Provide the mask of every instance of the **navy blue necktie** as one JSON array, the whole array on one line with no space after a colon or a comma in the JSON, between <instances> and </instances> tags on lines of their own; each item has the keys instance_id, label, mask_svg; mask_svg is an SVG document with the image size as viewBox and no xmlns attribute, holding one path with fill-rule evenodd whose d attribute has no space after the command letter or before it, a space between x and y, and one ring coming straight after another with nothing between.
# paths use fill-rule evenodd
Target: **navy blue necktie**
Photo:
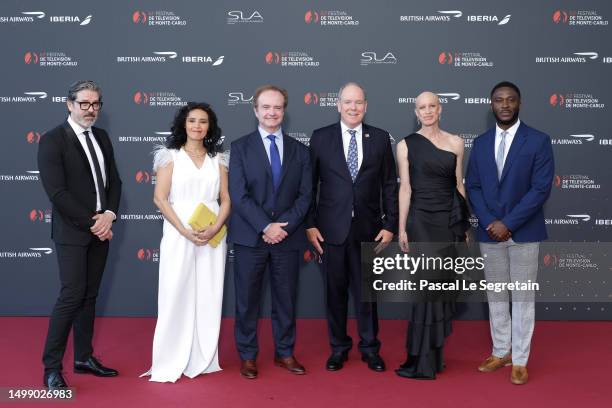
<instances>
[{"instance_id":1,"label":"navy blue necktie","mask_svg":"<svg viewBox=\"0 0 612 408\"><path fill-rule=\"evenodd\" d=\"M275 142L276 135L268 135L267 138L271 141L270 150L270 159L274 189L276 192L279 186L281 174L281 168L282 168L279 150Z\"/></svg>"}]
</instances>

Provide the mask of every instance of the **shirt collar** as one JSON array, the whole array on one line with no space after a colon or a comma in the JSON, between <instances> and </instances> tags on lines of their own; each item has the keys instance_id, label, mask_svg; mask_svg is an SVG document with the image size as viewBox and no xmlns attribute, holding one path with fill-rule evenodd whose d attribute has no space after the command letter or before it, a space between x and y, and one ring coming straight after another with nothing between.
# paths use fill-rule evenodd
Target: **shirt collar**
<instances>
[{"instance_id":1,"label":"shirt collar","mask_svg":"<svg viewBox=\"0 0 612 408\"><path fill-rule=\"evenodd\" d=\"M340 121L341 126L342 134L348 133L347 131L350 129L344 122ZM362 132L362 123L361 123L356 127L352 129L357 131L356 135L360 135Z\"/></svg>"},{"instance_id":2,"label":"shirt collar","mask_svg":"<svg viewBox=\"0 0 612 408\"><path fill-rule=\"evenodd\" d=\"M267 136L271 134L275 135L277 139L282 139L283 134L282 129L282 127L278 127L280 128L275 132L273 133L269 133L266 131L260 126L258 126L258 130L260 135L263 140L268 140L267 137Z\"/></svg>"},{"instance_id":3,"label":"shirt collar","mask_svg":"<svg viewBox=\"0 0 612 408\"><path fill-rule=\"evenodd\" d=\"M517 122L509 128L506 131L510 137L514 137L518 128L521 124L520 119L517 119ZM498 124L496 124L496 137L500 135L504 130L500 128Z\"/></svg>"},{"instance_id":4,"label":"shirt collar","mask_svg":"<svg viewBox=\"0 0 612 408\"><path fill-rule=\"evenodd\" d=\"M69 116L67 120L69 124L75 133L76 135L80 135L84 132L87 131L91 133L89 134L93 134L92 131L91 127L87 128L82 127L72 119L70 115Z\"/></svg>"}]
</instances>

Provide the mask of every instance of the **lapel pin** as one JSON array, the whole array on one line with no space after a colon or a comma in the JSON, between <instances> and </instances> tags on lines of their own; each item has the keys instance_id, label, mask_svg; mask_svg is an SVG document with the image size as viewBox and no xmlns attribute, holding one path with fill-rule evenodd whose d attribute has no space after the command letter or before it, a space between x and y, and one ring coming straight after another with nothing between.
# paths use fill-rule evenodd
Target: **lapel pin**
<instances>
[{"instance_id":1,"label":"lapel pin","mask_svg":"<svg viewBox=\"0 0 612 408\"><path fill-rule=\"evenodd\" d=\"M364 136L365 138L369 138L370 134L369 136L369 133L365 133Z\"/></svg>"}]
</instances>

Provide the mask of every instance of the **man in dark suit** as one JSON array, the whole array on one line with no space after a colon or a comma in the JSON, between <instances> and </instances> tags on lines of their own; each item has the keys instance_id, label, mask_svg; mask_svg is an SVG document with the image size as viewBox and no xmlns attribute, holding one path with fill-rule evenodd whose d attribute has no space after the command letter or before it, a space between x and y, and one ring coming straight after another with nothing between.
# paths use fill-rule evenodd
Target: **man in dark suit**
<instances>
[{"instance_id":1,"label":"man in dark suit","mask_svg":"<svg viewBox=\"0 0 612 408\"><path fill-rule=\"evenodd\" d=\"M473 211L478 219L478 237L485 262L485 277L488 282L535 282L537 277L539 242L547 239L543 207L550 194L554 172L554 163L550 136L526 125L519 120L521 97L519 88L511 82L501 82L494 87L491 93L491 108L496 120L496 127L489 130L475 140L469 161L466 182L468 195ZM512 291L512 314L510 315L508 290L501 293L488 292L490 323L493 346L492 354L478 367L481 372L490 372L512 363L511 382L515 384L524 384L528 381L527 364L534 325L535 312L533 291Z\"/></svg>"},{"instance_id":2,"label":"man in dark suit","mask_svg":"<svg viewBox=\"0 0 612 408\"><path fill-rule=\"evenodd\" d=\"M377 307L376 302L362 302L360 257L361 243L376 241L383 247L390 242L397 227L398 216L396 167L394 162L389 132L362 123L367 107L365 92L359 84L349 83L340 88L338 104L340 122L314 131L310 141L310 149L313 177L313 200L307 223L307 235L311 243L322 256L322 267L325 278L327 317L332 353L325 366L329 371L341 370L352 346L352 339L347 334L348 291L350 287L354 302L360 339L359 350L368 367L376 371L385 371L385 364L379 354Z\"/></svg>"},{"instance_id":3,"label":"man in dark suit","mask_svg":"<svg viewBox=\"0 0 612 408\"><path fill-rule=\"evenodd\" d=\"M69 117L66 121L41 137L38 154L38 166L44 188L52 204L52 238L55 243L58 260L61 290L50 318L49 327L43 355L43 362L45 367L44 384L52 389L68 387L61 373L63 358L70 329L73 328L74 342L74 373L91 373L97 376L116 376L118 371L103 366L93 355L92 342L96 300L109 248L109 241L113 237L112 224L116 218L121 192L121 183L114 159L113 149L108 134L102 129L93 126L102 106L101 91L98 85L91 81L79 81L71 85L68 92L67 103Z\"/></svg>"},{"instance_id":4,"label":"man in dark suit","mask_svg":"<svg viewBox=\"0 0 612 408\"><path fill-rule=\"evenodd\" d=\"M253 99L255 115L259 122L258 129L232 143L229 168L229 190L233 206L229 226L229 239L234 245L235 260L234 270L236 305L235 328L235 339L242 363L240 372L243 377L253 380L258 375L256 360L258 350L257 331L263 274L269 268L272 299L272 324L275 347L275 364L295 374L304 374L306 369L294 358L295 331L295 312L299 262L299 252L307 246L303 221L308 211L312 194L310 161L307 147L283 133L281 126L288 99L287 91L271 84L257 88Z\"/></svg>"}]
</instances>

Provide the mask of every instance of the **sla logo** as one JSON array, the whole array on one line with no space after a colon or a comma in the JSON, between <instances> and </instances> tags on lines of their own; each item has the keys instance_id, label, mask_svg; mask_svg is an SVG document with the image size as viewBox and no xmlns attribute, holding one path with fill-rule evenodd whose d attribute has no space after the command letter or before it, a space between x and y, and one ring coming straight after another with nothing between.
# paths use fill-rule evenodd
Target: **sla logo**
<instances>
[{"instance_id":1,"label":"sla logo","mask_svg":"<svg viewBox=\"0 0 612 408\"><path fill-rule=\"evenodd\" d=\"M281 57L279 53L270 51L265 56L265 62L268 64L279 64L281 60Z\"/></svg>"},{"instance_id":2,"label":"sla logo","mask_svg":"<svg viewBox=\"0 0 612 408\"><path fill-rule=\"evenodd\" d=\"M229 93L228 94L228 106L243 105L251 104L253 100L253 96L246 98L243 92L231 92Z\"/></svg>"},{"instance_id":3,"label":"sla logo","mask_svg":"<svg viewBox=\"0 0 612 408\"><path fill-rule=\"evenodd\" d=\"M304 19L307 24L315 23L315 24L319 22L320 18L319 13L313 10L308 10L305 14Z\"/></svg>"},{"instance_id":4,"label":"sla logo","mask_svg":"<svg viewBox=\"0 0 612 408\"><path fill-rule=\"evenodd\" d=\"M136 172L135 179L138 184L147 184L151 183L152 179L151 174L146 171L140 170Z\"/></svg>"},{"instance_id":5,"label":"sla logo","mask_svg":"<svg viewBox=\"0 0 612 408\"><path fill-rule=\"evenodd\" d=\"M561 10L557 10L553 13L552 18L553 22L556 24L562 23L567 24L568 20L568 13L565 11Z\"/></svg>"},{"instance_id":6,"label":"sla logo","mask_svg":"<svg viewBox=\"0 0 612 408\"><path fill-rule=\"evenodd\" d=\"M554 107L559 106L563 106L565 102L565 99L563 95L561 94L552 94L549 99L549 101L550 105Z\"/></svg>"},{"instance_id":7,"label":"sla logo","mask_svg":"<svg viewBox=\"0 0 612 408\"><path fill-rule=\"evenodd\" d=\"M147 13L142 11L135 11L132 15L132 19L133 23L138 24L146 24L148 17Z\"/></svg>"},{"instance_id":8,"label":"sla logo","mask_svg":"<svg viewBox=\"0 0 612 408\"><path fill-rule=\"evenodd\" d=\"M38 144L40 141L41 134L39 132L31 131L26 134L26 139L29 144Z\"/></svg>"},{"instance_id":9,"label":"sla logo","mask_svg":"<svg viewBox=\"0 0 612 408\"><path fill-rule=\"evenodd\" d=\"M397 64L397 59L392 52L387 52L382 58L378 58L377 52L367 51L363 53L362 51L360 64L363 66L374 64Z\"/></svg>"},{"instance_id":10,"label":"sla logo","mask_svg":"<svg viewBox=\"0 0 612 408\"><path fill-rule=\"evenodd\" d=\"M133 99L133 101L137 104L142 104L147 105L149 101L150 96L149 93L145 92L138 91L134 94Z\"/></svg>"},{"instance_id":11,"label":"sla logo","mask_svg":"<svg viewBox=\"0 0 612 408\"><path fill-rule=\"evenodd\" d=\"M242 11L238 10L228 11L227 24L248 23L263 23L264 21L263 17L259 11L255 11L250 14L246 13L246 14Z\"/></svg>"}]
</instances>

